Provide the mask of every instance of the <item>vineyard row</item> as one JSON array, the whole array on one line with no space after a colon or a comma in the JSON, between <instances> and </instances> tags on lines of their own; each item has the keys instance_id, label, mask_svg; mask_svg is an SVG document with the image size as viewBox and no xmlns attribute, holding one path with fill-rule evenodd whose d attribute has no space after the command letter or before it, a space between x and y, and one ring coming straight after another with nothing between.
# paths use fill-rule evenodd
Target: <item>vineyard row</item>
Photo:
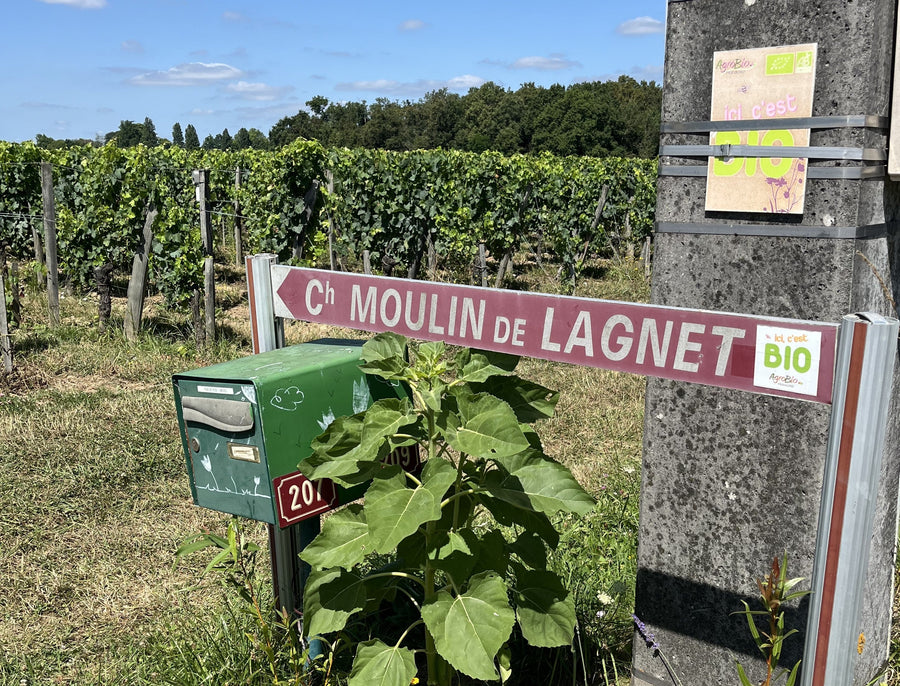
<instances>
[{"instance_id":1,"label":"vineyard row","mask_svg":"<svg viewBox=\"0 0 900 686\"><path fill-rule=\"evenodd\" d=\"M52 163L60 272L75 286L92 287L98 270L127 270L144 244L145 225L150 225L149 281L172 304L186 303L204 285L204 254L195 169L207 170L209 207L239 230L241 248L248 253L271 252L287 263L324 266L357 263L365 256L380 271L416 278L428 267L452 268L474 264L480 250L495 257L501 279L512 255L524 247L554 256L565 278L575 279L588 256L638 251L652 229L655 198L656 162L638 159L531 156L434 150L397 153L377 150L326 149L314 141L297 141L277 151L188 151L172 147L118 149L115 145L47 151L30 144L0 143L0 253L13 260L35 259L36 224L43 214L40 163Z\"/></svg>"}]
</instances>

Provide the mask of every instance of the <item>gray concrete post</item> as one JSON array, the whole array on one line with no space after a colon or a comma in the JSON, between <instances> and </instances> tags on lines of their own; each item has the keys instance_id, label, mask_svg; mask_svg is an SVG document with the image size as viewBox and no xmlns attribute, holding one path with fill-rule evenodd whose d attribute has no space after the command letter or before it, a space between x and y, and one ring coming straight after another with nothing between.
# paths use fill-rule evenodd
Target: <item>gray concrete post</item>
<instances>
[{"instance_id":1,"label":"gray concrete post","mask_svg":"<svg viewBox=\"0 0 900 686\"><path fill-rule=\"evenodd\" d=\"M829 406L650 378L647 385L636 610L683 684L737 684L736 658L758 684L766 668L740 614L742 600L758 604L755 580L769 571L773 557L788 554L789 576L811 577L830 414ZM898 241L900 194L878 161L811 160L803 216L705 212L705 176L683 176L671 167L705 163L705 158L661 156L652 295L655 304L834 322L849 312L868 311L895 316L900 289ZM664 130L673 131L679 123L709 121L714 51L809 43L819 44L812 117L862 115L829 128L813 128L809 145L885 151L884 117L888 115L896 4L895 0L669 0L662 118ZM863 685L885 665L889 643L900 465L900 426L895 379L859 633L866 637L855 666L854 684ZM633 683L638 686L673 683L660 656L635 634ZM790 668L802 655L808 603L787 607L787 626L801 632L786 641L781 664ZM663 133L661 145L707 145L708 133Z\"/></svg>"}]
</instances>

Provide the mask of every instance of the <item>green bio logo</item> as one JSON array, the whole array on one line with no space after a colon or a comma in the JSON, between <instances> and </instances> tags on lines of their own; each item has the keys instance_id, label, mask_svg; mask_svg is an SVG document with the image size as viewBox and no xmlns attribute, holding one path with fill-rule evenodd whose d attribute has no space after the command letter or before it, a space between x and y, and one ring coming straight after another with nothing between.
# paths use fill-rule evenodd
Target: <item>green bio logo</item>
<instances>
[{"instance_id":1,"label":"green bio logo","mask_svg":"<svg viewBox=\"0 0 900 686\"><path fill-rule=\"evenodd\" d=\"M779 369L804 373L808 372L812 366L812 353L808 348L799 346L792 348L789 344L783 347L773 343L767 343L764 347L764 366L771 369Z\"/></svg>"},{"instance_id":2,"label":"green bio logo","mask_svg":"<svg viewBox=\"0 0 900 686\"><path fill-rule=\"evenodd\" d=\"M765 73L767 76L772 75L788 75L794 73L795 59L794 53L780 53L766 56L766 62Z\"/></svg>"}]
</instances>

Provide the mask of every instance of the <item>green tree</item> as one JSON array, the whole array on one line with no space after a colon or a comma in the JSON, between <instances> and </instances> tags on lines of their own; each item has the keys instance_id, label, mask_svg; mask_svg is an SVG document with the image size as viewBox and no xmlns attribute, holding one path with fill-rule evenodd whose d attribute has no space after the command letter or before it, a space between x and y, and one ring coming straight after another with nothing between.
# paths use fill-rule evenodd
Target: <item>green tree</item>
<instances>
[{"instance_id":1,"label":"green tree","mask_svg":"<svg viewBox=\"0 0 900 686\"><path fill-rule=\"evenodd\" d=\"M300 138L307 139L312 139L316 137L313 133L314 127L313 119L308 112L300 110L296 115L285 117L278 121L269 131L269 139L272 145L278 147L282 147Z\"/></svg>"},{"instance_id":2,"label":"green tree","mask_svg":"<svg viewBox=\"0 0 900 686\"><path fill-rule=\"evenodd\" d=\"M196 150L200 148L199 138L195 128L192 124L188 124L185 131L185 136L184 147L188 150Z\"/></svg>"},{"instance_id":3,"label":"green tree","mask_svg":"<svg viewBox=\"0 0 900 686\"><path fill-rule=\"evenodd\" d=\"M501 112L501 105L507 99L508 91L492 82L488 82L479 87L470 89L465 99L464 129L461 143L465 149L474 152L482 152L493 148L500 130L511 125L509 108L504 108Z\"/></svg>"},{"instance_id":4,"label":"green tree","mask_svg":"<svg viewBox=\"0 0 900 686\"><path fill-rule=\"evenodd\" d=\"M118 131L107 134L106 141L115 140L119 148L126 148L141 144L144 134L144 127L141 125L129 120L121 120Z\"/></svg>"},{"instance_id":5,"label":"green tree","mask_svg":"<svg viewBox=\"0 0 900 686\"><path fill-rule=\"evenodd\" d=\"M426 94L422 100L410 107L410 125L414 132L414 148L433 149L438 148L451 149L458 146L458 136L465 111L465 106L462 97L443 88Z\"/></svg>"},{"instance_id":6,"label":"green tree","mask_svg":"<svg viewBox=\"0 0 900 686\"><path fill-rule=\"evenodd\" d=\"M141 140L141 143L148 147L154 147L158 145L159 141L158 137L156 133L155 126L150 118L146 117L143 124L143 128Z\"/></svg>"},{"instance_id":7,"label":"green tree","mask_svg":"<svg viewBox=\"0 0 900 686\"><path fill-rule=\"evenodd\" d=\"M383 98L378 98L369 109L369 119L362 134L365 147L398 151L409 150L411 139L406 120L405 110L399 103Z\"/></svg>"},{"instance_id":8,"label":"green tree","mask_svg":"<svg viewBox=\"0 0 900 686\"><path fill-rule=\"evenodd\" d=\"M242 126L235 135L232 142L232 146L234 150L243 150L251 147L251 142L248 130Z\"/></svg>"},{"instance_id":9,"label":"green tree","mask_svg":"<svg viewBox=\"0 0 900 686\"><path fill-rule=\"evenodd\" d=\"M232 143L233 139L226 127L216 138L216 148L225 151L232 149Z\"/></svg>"},{"instance_id":10,"label":"green tree","mask_svg":"<svg viewBox=\"0 0 900 686\"><path fill-rule=\"evenodd\" d=\"M172 133L172 141L174 145L181 148L185 148L185 140L180 123L176 122L173 126Z\"/></svg>"},{"instance_id":11,"label":"green tree","mask_svg":"<svg viewBox=\"0 0 900 686\"><path fill-rule=\"evenodd\" d=\"M269 141L263 133L258 129L252 128L248 130L248 135L250 142L250 147L257 150L267 150L271 147Z\"/></svg>"}]
</instances>

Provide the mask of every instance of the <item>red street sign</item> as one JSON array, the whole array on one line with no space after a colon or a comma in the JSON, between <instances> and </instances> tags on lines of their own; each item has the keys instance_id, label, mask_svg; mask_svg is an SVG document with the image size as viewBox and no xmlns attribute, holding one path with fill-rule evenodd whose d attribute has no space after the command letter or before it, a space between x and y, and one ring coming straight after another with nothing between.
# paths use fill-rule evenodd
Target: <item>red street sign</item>
<instances>
[{"instance_id":1,"label":"red street sign","mask_svg":"<svg viewBox=\"0 0 900 686\"><path fill-rule=\"evenodd\" d=\"M408 337L637 374L820 402L831 403L837 324L804 321L476 287L272 265L275 316L374 332L392 331Z\"/></svg>"},{"instance_id":2,"label":"red street sign","mask_svg":"<svg viewBox=\"0 0 900 686\"><path fill-rule=\"evenodd\" d=\"M284 528L334 508L338 506L336 491L334 485L330 480L324 479L313 482L298 472L281 476L273 479L279 527Z\"/></svg>"}]
</instances>

